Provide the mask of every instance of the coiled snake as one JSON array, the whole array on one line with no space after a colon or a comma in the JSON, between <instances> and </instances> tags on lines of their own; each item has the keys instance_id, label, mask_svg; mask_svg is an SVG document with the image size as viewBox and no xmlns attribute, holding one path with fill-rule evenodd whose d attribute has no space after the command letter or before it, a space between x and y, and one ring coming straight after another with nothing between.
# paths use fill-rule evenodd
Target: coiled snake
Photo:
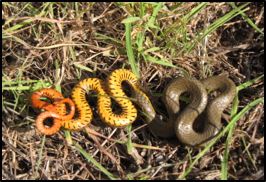
<instances>
[{"instance_id":1,"label":"coiled snake","mask_svg":"<svg viewBox=\"0 0 266 182\"><path fill-rule=\"evenodd\" d=\"M73 102L69 99L64 99L60 92L50 89L42 89L34 92L31 97L31 102L34 107L43 108L47 111L39 115L36 120L36 126L42 133L50 135L58 131L61 125L67 129L76 130L84 127L91 122L92 116L92 112L90 107L86 100L85 94L90 90L95 90L98 96L97 102L98 112L102 120L111 126L120 127L130 124L137 118L137 111L131 101L125 98L126 96L121 87L121 82L126 81L131 84L132 88L131 98L135 98L136 102L148 116L146 120L149 128L154 134L163 137L169 137L175 134L181 142L190 146L197 146L202 145L218 134L221 128L221 115L223 111L232 101L236 92L236 87L233 81L228 78L220 76L215 76L199 81L195 79L180 77L171 81L164 90L164 94L163 99L170 117L168 122L163 122L155 117L156 113L148 97L139 89L138 78L130 71L123 69L119 69L112 72L108 77L106 82L96 78L89 78L85 79L75 86L72 92L72 96ZM180 113L179 98L181 94L187 92L191 97L191 101L187 107ZM116 114L111 111L111 100L107 93L113 96L112 98L122 107L122 114ZM206 89L210 89L219 91L220 95L208 103L207 93ZM53 127L47 128L42 124L46 117L55 117ZM38 100L41 97L48 97L52 100L53 104ZM73 117L75 110L73 103L74 102L79 115L76 119L70 119ZM66 115L65 103L70 104L70 113Z\"/></svg>"}]
</instances>

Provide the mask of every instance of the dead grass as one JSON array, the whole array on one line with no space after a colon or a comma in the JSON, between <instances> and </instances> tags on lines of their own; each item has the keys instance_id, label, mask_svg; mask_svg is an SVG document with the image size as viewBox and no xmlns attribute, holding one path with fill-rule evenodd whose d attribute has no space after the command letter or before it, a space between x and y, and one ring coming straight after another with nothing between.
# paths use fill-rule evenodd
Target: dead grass
<instances>
[{"instance_id":1,"label":"dead grass","mask_svg":"<svg viewBox=\"0 0 266 182\"><path fill-rule=\"evenodd\" d=\"M125 41L125 25L120 22L129 16L141 16L140 3L127 4L101 3L37 3L2 3L2 21L5 20L6 24L2 29L2 89L2 179L110 179L74 147L69 145L61 131L51 136L46 136L39 166L38 162L44 136L34 128L34 121L39 111L33 109L29 102L29 98L34 89L45 86L60 87L66 97L70 97L71 89L82 79L92 77L104 79L114 70L124 67L131 70L127 55ZM169 81L178 76L185 76L182 70L155 63L154 60L163 60L168 63L186 70L190 76L198 79L213 75L221 75L230 77L238 86L264 74L264 35L255 30L248 22L239 15L222 25L201 40L197 33L234 9L228 3L210 3L189 20L184 26L182 18L189 14L199 4L193 3L186 3L175 9L171 9L177 3L165 3L166 7L160 10L153 23L161 29L149 27L145 33L141 51L133 42L138 40L139 33L143 32L155 7L146 3L144 18L138 21L133 22L132 37L136 68L141 76L140 81L156 108L163 110L163 105L160 97L153 96L154 93L161 93ZM95 137L91 138L85 130L71 132L72 140L97 161L116 178L125 179L175 179L181 176L201 149L191 149L177 142L176 138L166 139L154 137L145 126L131 133L133 143L161 147L165 151L139 148L133 148L132 154L128 153L125 146L99 137ZM229 148L227 179L264 179L264 103L260 103L251 109L237 122ZM193 167L185 179L221 179L221 167L225 149L226 133ZM240 110L253 101L264 96L264 80L260 80L252 85L238 92ZM126 140L127 131L124 127L116 129L106 126L94 112L94 118L89 128L113 139ZM263 3L250 3L245 13L260 30L264 32L264 10ZM108 152L115 157L117 162L113 162L106 154L100 151L94 140L96 138ZM133 125L133 130L143 125L144 116L140 115ZM94 111L96 111L95 98L89 99ZM224 118L229 120L228 109L224 113ZM148 55L155 59L148 59L142 55ZM254 164L248 154L247 148L253 158ZM190 51L189 48L193 43L197 43ZM228 123L223 119L223 127ZM234 5L239 7L242 3Z\"/></svg>"}]
</instances>

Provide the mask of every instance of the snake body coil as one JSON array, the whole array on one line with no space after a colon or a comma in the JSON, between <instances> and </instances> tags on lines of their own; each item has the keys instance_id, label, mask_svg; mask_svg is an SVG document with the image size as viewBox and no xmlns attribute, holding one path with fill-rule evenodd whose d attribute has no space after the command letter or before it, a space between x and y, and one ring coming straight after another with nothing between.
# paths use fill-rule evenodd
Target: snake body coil
<instances>
[{"instance_id":1,"label":"snake body coil","mask_svg":"<svg viewBox=\"0 0 266 182\"><path fill-rule=\"evenodd\" d=\"M131 71L120 69L111 73L108 77L106 82L96 78L91 78L85 79L75 86L72 92L72 97L79 115L77 119L70 119L74 116L71 100L65 100L59 92L55 92L49 95L49 89L42 89L33 93L31 100L33 106L46 109L47 111L38 116L36 120L36 126L43 134L52 134L59 130L60 125L67 129L76 130L84 127L91 122L92 116L92 111L86 100L85 96L88 91L93 90L99 95L97 101L98 112L102 120L112 126L121 127L132 123L137 118L137 111L132 102L125 98L126 96L121 87L121 82L126 81L132 85L132 93L131 97L136 99L136 104L138 104L147 115L147 121L149 129L156 135L163 137L168 137L175 134L181 142L190 146L199 146L204 144L218 134L221 128L221 115L223 111L232 101L236 92L236 87L233 81L226 77L214 76L200 81L190 78L178 78L171 81L164 90L164 94L163 99L170 117L168 122L164 122L160 121L155 117L156 113L153 108L148 97L139 89L138 79ZM187 92L191 97L191 102L180 114L179 98L181 94ZM122 107L122 114L114 114L111 109L111 100L107 93ZM208 103L206 88L219 91L220 95ZM47 117L54 117L54 125L50 128L45 128L42 121ZM52 98L53 104L49 104L38 99L42 96ZM64 102L69 104L71 108L70 114L66 115Z\"/></svg>"},{"instance_id":2,"label":"snake body coil","mask_svg":"<svg viewBox=\"0 0 266 182\"><path fill-rule=\"evenodd\" d=\"M209 141L218 134L221 128L221 116L222 112L232 101L235 96L236 91L236 87L233 81L228 78L219 76L214 76L200 81L190 78L178 78L171 81L164 90L164 96L163 98L170 118L168 122L162 122L155 118L152 121L148 126L152 130L155 135L166 137L172 136L175 133L179 140L183 143L193 147L205 145ZM180 109L179 98L182 93L188 93L191 97L191 102L180 114ZM207 103L207 94L206 89L210 89L219 91L220 95L211 101ZM202 113L204 109L206 111Z\"/></svg>"},{"instance_id":3,"label":"snake body coil","mask_svg":"<svg viewBox=\"0 0 266 182\"><path fill-rule=\"evenodd\" d=\"M92 118L92 112L90 107L86 100L86 92L94 90L98 96L97 102L98 112L102 120L108 124L112 126L118 127L122 127L130 124L135 121L137 115L137 111L135 107L130 100L126 99L126 95L123 91L120 84L124 81L130 83L135 94L142 95L142 99L145 99L147 104L152 107L152 106L148 98L139 88L138 79L131 71L120 69L116 70L109 75L107 79L107 86L103 80L95 78L91 78L85 79L75 86L72 92L72 98L78 112L79 116L75 119L67 118L63 118L63 114L60 123L58 119L60 115L58 113L64 114L67 112L63 109L59 109L60 111L55 110L57 109L53 105L39 100L41 96L52 98L53 104L57 104L55 101L63 100L63 96L58 92L51 89L46 89L44 93L43 90L36 91L32 94L31 101L32 105L38 108L43 108L48 111L43 113L37 118L36 123L37 128L44 134L53 134L59 130L60 126L62 126L67 129L74 130L80 129L84 127L90 123ZM122 110L121 114L116 114L112 112L111 105L111 99L108 94L109 93L116 102L121 106ZM52 117L53 114L55 116L54 125L50 128L45 128L43 124L43 120L47 117ZM48 131L43 132L44 129Z\"/></svg>"},{"instance_id":4,"label":"snake body coil","mask_svg":"<svg viewBox=\"0 0 266 182\"><path fill-rule=\"evenodd\" d=\"M51 135L53 134L60 129L61 125L61 120L65 120L70 119L74 116L75 112L75 106L72 100L67 98L64 98L61 93L55 90L51 89L41 89L34 92L31 97L31 102L34 107L47 110L39 115L36 119L36 127L43 133L47 135ZM46 117L50 117L54 118L53 124L51 128L46 128L43 123L45 118L48 118ZM52 100L52 104L40 100L38 99L42 97L47 97L51 99ZM64 103L68 103L70 107L70 112L68 115L64 115L66 114L66 108Z\"/></svg>"},{"instance_id":5,"label":"snake body coil","mask_svg":"<svg viewBox=\"0 0 266 182\"><path fill-rule=\"evenodd\" d=\"M137 115L137 111L131 101L125 98L126 96L121 87L121 83L124 81L128 81L132 86L135 92L141 92L138 88L137 77L131 72L127 70L119 69L111 73L107 79L107 89L104 82L100 79L92 78L85 79L75 86L72 93L72 97L77 109L79 113L79 118L69 121L61 121L63 127L69 129L75 130L80 129L89 124L92 118L92 114L91 109L86 100L85 95L86 92L92 90L96 91L97 95L100 95L97 100L97 105L99 114L102 120L108 124L112 126L118 127L122 127L131 124L136 119ZM122 107L122 114L117 114L113 113L111 107L111 99L106 92L115 97L111 97Z\"/></svg>"}]
</instances>

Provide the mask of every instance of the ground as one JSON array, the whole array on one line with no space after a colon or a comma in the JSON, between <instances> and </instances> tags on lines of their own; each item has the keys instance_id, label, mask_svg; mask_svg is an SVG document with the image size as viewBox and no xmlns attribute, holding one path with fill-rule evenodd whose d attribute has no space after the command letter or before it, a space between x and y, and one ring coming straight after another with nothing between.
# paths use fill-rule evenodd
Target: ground
<instances>
[{"instance_id":1,"label":"ground","mask_svg":"<svg viewBox=\"0 0 266 182\"><path fill-rule=\"evenodd\" d=\"M37 3L2 3L2 59L2 179L107 179L111 178L122 179L210 179L247 179L264 180L264 102L259 102L250 108L237 120L232 133L227 131L211 148L191 148L179 142L176 137L163 138L153 135L145 125L145 116L139 113L137 119L132 126L131 138L133 143L149 146L145 148L134 147L130 153L126 146L89 133L95 131L116 140L127 141L128 133L127 128L115 128L106 125L99 117L95 97L86 97L93 110L93 119L86 129L71 132L71 139L78 145L74 147L62 129L53 135L44 137L35 127L35 119L41 111L30 104L29 99L33 91L45 87L60 89L65 97L71 98L71 89L83 79L96 77L105 80L112 71L123 68L133 71L135 67L140 77L140 84L156 109L167 115L160 93L173 78L188 76L199 80L214 75L230 77L239 88L236 114L255 101L264 98L264 78L252 81L264 74L264 34L259 31L264 31L264 3L253 2L242 8L243 12L233 17L236 7L242 7L245 3L180 3L164 3L155 16L157 4L139 3ZM126 41L128 27L122 21L130 17L141 17L131 22L132 26L130 34L131 44ZM228 125L233 104L230 104L224 112L222 121L223 129ZM210 32L205 28L223 20L226 14L230 17ZM78 150L77 146L102 165L104 169L99 168L94 162ZM228 155L227 167L223 162ZM133 52L133 60L129 52L130 48ZM150 149L151 145L161 149ZM97 145L97 141L102 144L102 148ZM110 160L113 155L116 161ZM104 151L110 152L108 157ZM108 171L111 175L106 174L104 170ZM194 14L197 8L202 8ZM233 137L228 140L228 135Z\"/></svg>"}]
</instances>

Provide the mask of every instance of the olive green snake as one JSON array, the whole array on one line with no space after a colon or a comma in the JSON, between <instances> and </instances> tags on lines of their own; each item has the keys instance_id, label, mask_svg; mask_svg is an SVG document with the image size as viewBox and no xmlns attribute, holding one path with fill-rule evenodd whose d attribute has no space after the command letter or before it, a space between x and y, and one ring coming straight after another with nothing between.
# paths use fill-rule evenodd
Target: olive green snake
<instances>
[{"instance_id":1,"label":"olive green snake","mask_svg":"<svg viewBox=\"0 0 266 182\"><path fill-rule=\"evenodd\" d=\"M221 115L224 109L231 103L235 96L236 92L236 87L233 81L227 77L219 76L213 76L199 81L192 78L180 77L173 80L164 88L163 98L169 117L169 121L167 122L160 121L156 116L156 114L152 106L146 98L144 98L140 92L133 92L131 97L136 98L137 102L136 102L148 116L146 120L149 128L155 135L162 137L169 137L176 135L179 140L186 145L194 147L198 146L202 146L206 144L220 132L222 126L221 123ZM179 98L182 93L187 93L191 96L191 101L181 113L180 110ZM207 91L209 89L217 91L221 93L215 98L208 102Z\"/></svg>"}]
</instances>

